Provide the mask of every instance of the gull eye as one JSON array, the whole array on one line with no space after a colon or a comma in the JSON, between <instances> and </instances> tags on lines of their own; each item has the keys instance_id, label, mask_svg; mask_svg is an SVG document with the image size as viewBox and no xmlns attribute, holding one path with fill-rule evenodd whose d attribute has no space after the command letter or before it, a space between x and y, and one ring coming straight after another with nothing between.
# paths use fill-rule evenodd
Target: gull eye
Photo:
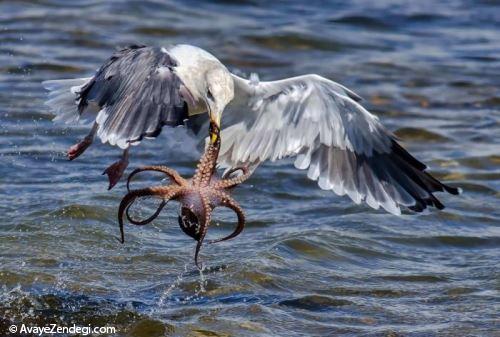
<instances>
[{"instance_id":1,"label":"gull eye","mask_svg":"<svg viewBox=\"0 0 500 337\"><path fill-rule=\"evenodd\" d=\"M209 88L207 91L207 98L212 101L214 101L214 98Z\"/></svg>"}]
</instances>

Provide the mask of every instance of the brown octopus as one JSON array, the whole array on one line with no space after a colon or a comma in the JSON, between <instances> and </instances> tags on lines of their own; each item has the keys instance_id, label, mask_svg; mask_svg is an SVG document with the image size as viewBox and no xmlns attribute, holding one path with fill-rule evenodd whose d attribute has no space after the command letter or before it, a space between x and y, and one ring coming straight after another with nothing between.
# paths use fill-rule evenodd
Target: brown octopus
<instances>
[{"instance_id":1,"label":"brown octopus","mask_svg":"<svg viewBox=\"0 0 500 337\"><path fill-rule=\"evenodd\" d=\"M211 221L211 214L216 207L226 207L231 209L236 213L238 220L236 228L230 235L219 239L209 241L209 243L215 243L233 238L240 234L245 224L245 217L242 208L230 195L229 190L246 180L251 174L247 167L238 167L226 172L222 178L218 178L216 174L216 163L220 148L220 131L215 124L210 123L210 141L198 164L194 176L190 179L184 179L176 170L163 166L149 166L136 169L128 176L127 187L128 192L121 201L118 212L118 217L121 235L121 242L124 243L124 228L123 215L125 214L129 222L136 225L144 225L153 221L159 214L168 201L173 200L180 202L181 206L181 214L178 219L179 225L184 232L197 241L195 256L195 265L201 269L198 259L199 252ZM164 173L171 181L170 185L162 186L157 186L134 190L130 190L129 185L132 177L141 171L155 171ZM137 198L150 196L162 199L161 204L151 217L141 221L133 219L129 213L129 209ZM229 176L238 171L242 171L241 175L234 177Z\"/></svg>"}]
</instances>

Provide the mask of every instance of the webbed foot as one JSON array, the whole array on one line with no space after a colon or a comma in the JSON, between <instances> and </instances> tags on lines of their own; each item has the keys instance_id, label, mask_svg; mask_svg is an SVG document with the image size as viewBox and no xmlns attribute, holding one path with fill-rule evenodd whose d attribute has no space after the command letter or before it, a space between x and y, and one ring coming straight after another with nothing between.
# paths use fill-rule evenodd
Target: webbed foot
<instances>
[{"instance_id":1,"label":"webbed foot","mask_svg":"<svg viewBox=\"0 0 500 337\"><path fill-rule=\"evenodd\" d=\"M70 161L78 157L91 145L93 141L93 137L85 137L83 140L76 144L70 147L67 152L67 156Z\"/></svg>"},{"instance_id":2,"label":"webbed foot","mask_svg":"<svg viewBox=\"0 0 500 337\"><path fill-rule=\"evenodd\" d=\"M109 166L103 173L108 175L109 183L108 190L112 189L118 182L121 178L122 177L124 172L128 165L128 160L124 158L123 158Z\"/></svg>"}]
</instances>

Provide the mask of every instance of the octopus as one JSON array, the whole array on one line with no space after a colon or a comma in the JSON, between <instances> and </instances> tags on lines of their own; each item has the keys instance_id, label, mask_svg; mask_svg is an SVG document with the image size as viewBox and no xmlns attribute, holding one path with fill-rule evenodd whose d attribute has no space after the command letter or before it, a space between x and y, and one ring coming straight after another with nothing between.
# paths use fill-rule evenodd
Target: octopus
<instances>
[{"instance_id":1,"label":"octopus","mask_svg":"<svg viewBox=\"0 0 500 337\"><path fill-rule=\"evenodd\" d=\"M245 227L245 217L244 212L240 205L234 200L230 194L231 189L248 179L251 173L249 169L245 166L233 168L225 173L220 179L217 175L216 165L221 143L219 127L211 121L210 126L210 141L198 163L195 173L191 179L184 179L176 170L165 166L147 166L135 169L129 176L127 180L127 188L128 192L121 201L118 212L118 218L121 236L120 241L124 244L124 215L131 224L138 225L145 225L157 218L164 207L171 200L177 201L181 204L178 220L179 225L183 232L192 238L197 242L194 259L197 267L201 269L198 259L199 253L211 222L211 216L215 207L225 207L231 209L237 215L237 225L232 233L222 238L208 241L210 244L231 239L239 235ZM137 173L146 171L153 171L160 172L166 175L170 181L169 185L156 186L133 190L130 190L130 181ZM137 199L146 197L154 197L162 200L155 213L145 220L134 219L129 213L130 208ZM241 174L235 175L240 170Z\"/></svg>"}]
</instances>

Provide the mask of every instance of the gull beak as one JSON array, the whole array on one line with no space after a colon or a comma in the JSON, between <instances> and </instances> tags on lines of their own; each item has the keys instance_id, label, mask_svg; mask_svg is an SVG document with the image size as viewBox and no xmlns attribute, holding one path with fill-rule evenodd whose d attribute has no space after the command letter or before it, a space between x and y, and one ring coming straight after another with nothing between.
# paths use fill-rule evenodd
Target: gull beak
<instances>
[{"instance_id":1,"label":"gull beak","mask_svg":"<svg viewBox=\"0 0 500 337\"><path fill-rule=\"evenodd\" d=\"M211 130L210 135L210 140L211 144L213 144L217 141L218 135L216 132L212 132Z\"/></svg>"},{"instance_id":2,"label":"gull beak","mask_svg":"<svg viewBox=\"0 0 500 337\"><path fill-rule=\"evenodd\" d=\"M211 105L207 104L209 117L210 121L209 135L210 141L213 145L216 142L219 137L220 129L221 115L218 111L218 109L214 109Z\"/></svg>"}]
</instances>

